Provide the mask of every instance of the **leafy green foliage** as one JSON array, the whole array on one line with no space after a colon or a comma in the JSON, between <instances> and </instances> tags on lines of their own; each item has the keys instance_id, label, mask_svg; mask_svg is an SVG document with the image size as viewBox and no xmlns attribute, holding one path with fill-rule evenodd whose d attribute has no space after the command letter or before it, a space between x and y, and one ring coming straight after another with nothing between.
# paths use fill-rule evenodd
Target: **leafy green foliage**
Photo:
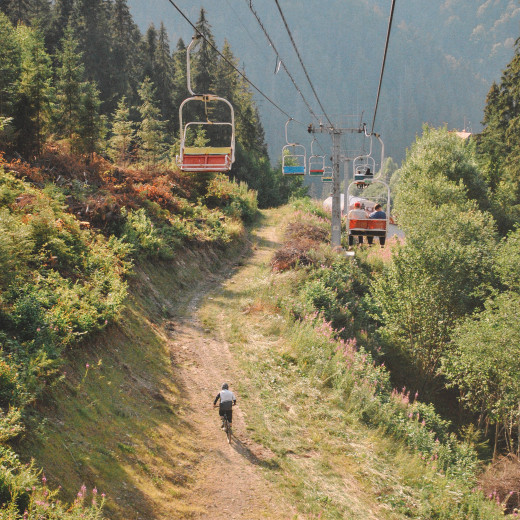
<instances>
[{"instance_id":1,"label":"leafy green foliage","mask_svg":"<svg viewBox=\"0 0 520 520\"><path fill-rule=\"evenodd\" d=\"M399 172L399 182L395 206L400 226L406 231L406 242L393 257L392 261L372 283L372 295L377 309L374 315L382 325L380 332L387 342L409 359L428 385L436 379L439 366L458 320L482 305L494 282L493 269L493 254L496 242L493 217L489 214L478 209L478 204L485 206L485 187L475 164L473 152L457 137L444 130L433 130L426 127L424 136L419 138L408 154L407 160Z\"/></svg>"},{"instance_id":2,"label":"leafy green foliage","mask_svg":"<svg viewBox=\"0 0 520 520\"><path fill-rule=\"evenodd\" d=\"M1 170L0 175L0 196L2 203L0 214L0 228L2 232L0 255L2 297L0 301L0 404L5 411L11 406L22 408L35 397L46 383L54 378L60 352L64 347L75 345L83 335L101 329L117 315L126 294L126 287L123 276L129 267L125 259L129 249L115 238L108 240L81 229L77 221L63 210L61 197L52 189L43 192Z\"/></svg>"},{"instance_id":3,"label":"leafy green foliage","mask_svg":"<svg viewBox=\"0 0 520 520\"><path fill-rule=\"evenodd\" d=\"M516 445L517 428L520 423L520 411L518 407L518 397L520 393L520 350L520 326L517 317L520 312L520 294L506 291L487 304L485 310L462 323L453 338L453 347L443 363L443 372L452 385L456 385L462 391L462 401L473 411L480 414L480 420L498 424L503 428L503 435L510 451L515 451Z\"/></svg>"},{"instance_id":4,"label":"leafy green foliage","mask_svg":"<svg viewBox=\"0 0 520 520\"><path fill-rule=\"evenodd\" d=\"M207 206L211 208L218 207L228 216L250 223L258 216L257 194L253 191L249 190L247 185L242 182L237 182L230 180L224 175L217 175L208 183L205 199Z\"/></svg>"}]
</instances>

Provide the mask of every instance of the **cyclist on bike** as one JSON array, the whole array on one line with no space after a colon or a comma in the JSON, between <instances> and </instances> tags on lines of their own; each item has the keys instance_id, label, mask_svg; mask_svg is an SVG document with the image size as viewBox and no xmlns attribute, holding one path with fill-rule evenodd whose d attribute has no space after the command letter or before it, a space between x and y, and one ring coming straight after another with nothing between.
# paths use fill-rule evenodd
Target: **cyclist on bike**
<instances>
[{"instance_id":1,"label":"cyclist on bike","mask_svg":"<svg viewBox=\"0 0 520 520\"><path fill-rule=\"evenodd\" d=\"M226 416L228 421L231 426L232 424L232 406L236 404L236 398L234 394L230 391L227 383L222 384L222 390L218 393L214 401L214 405L215 407L220 398L219 413L222 419L222 424L221 428L224 429L224 416Z\"/></svg>"}]
</instances>

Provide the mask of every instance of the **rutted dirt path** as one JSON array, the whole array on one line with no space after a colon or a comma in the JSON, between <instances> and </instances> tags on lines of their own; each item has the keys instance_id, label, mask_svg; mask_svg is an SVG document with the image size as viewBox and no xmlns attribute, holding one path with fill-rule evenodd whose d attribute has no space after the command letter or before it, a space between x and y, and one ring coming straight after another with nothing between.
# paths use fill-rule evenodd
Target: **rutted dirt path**
<instances>
[{"instance_id":1,"label":"rutted dirt path","mask_svg":"<svg viewBox=\"0 0 520 520\"><path fill-rule=\"evenodd\" d=\"M233 423L234 438L230 446L219 426L218 411L211 406L222 382L229 382L233 391L233 382L240 381L240 374L226 343L210 334L199 320L197 313L203 300L227 277L227 283L234 284L233 273L228 272L219 280L201 282L200 286L195 290L184 317L171 324L171 354L174 368L174 376L183 393L183 399L187 404L184 410L184 418L193 429L193 434L200 446L200 461L196 468L195 482L190 498L190 506L199 509L198 518L215 520L224 519L294 519L294 512L277 496L277 492L262 475L261 466L271 457L268 452L249 438L240 406L240 398L238 394L238 406L234 408ZM258 244L252 257L245 260L248 264L267 260L276 248L277 242L276 229L271 222L255 231Z\"/></svg>"}]
</instances>

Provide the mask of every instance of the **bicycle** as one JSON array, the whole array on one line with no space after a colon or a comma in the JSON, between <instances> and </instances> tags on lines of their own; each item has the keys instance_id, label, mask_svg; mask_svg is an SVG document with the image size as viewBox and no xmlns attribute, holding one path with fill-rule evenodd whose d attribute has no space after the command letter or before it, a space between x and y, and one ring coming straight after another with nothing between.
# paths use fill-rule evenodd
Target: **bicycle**
<instances>
[{"instance_id":1,"label":"bicycle","mask_svg":"<svg viewBox=\"0 0 520 520\"><path fill-rule=\"evenodd\" d=\"M228 444L232 443L231 442L232 436L232 427L228 420L227 414L222 415L222 424L223 428L222 428L226 434ZM218 407L214 405L214 409Z\"/></svg>"},{"instance_id":2,"label":"bicycle","mask_svg":"<svg viewBox=\"0 0 520 520\"><path fill-rule=\"evenodd\" d=\"M229 444L231 443L232 433L232 427L228 420L227 415L224 415L223 418L223 424L225 433L226 433L228 445Z\"/></svg>"}]
</instances>

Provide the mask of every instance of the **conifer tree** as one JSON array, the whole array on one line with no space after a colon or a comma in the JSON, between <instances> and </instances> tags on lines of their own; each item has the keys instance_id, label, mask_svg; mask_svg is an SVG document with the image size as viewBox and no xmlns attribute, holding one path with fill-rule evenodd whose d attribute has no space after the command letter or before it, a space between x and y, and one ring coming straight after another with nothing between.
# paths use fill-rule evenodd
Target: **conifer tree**
<instances>
[{"instance_id":1,"label":"conifer tree","mask_svg":"<svg viewBox=\"0 0 520 520\"><path fill-rule=\"evenodd\" d=\"M161 112L164 118L171 122L174 111L172 90L173 91L174 66L171 54L168 36L164 23L161 23L160 29L158 35L154 62L155 66L154 75L154 83L156 87Z\"/></svg>"},{"instance_id":2,"label":"conifer tree","mask_svg":"<svg viewBox=\"0 0 520 520\"><path fill-rule=\"evenodd\" d=\"M44 24L48 23L50 11L50 0L4 0L1 5L2 11L7 14L10 19L14 24L23 23L28 26L34 21L38 20Z\"/></svg>"},{"instance_id":3,"label":"conifer tree","mask_svg":"<svg viewBox=\"0 0 520 520\"><path fill-rule=\"evenodd\" d=\"M12 111L21 71L21 50L14 28L5 14L0 13L0 116L7 117L12 116Z\"/></svg>"},{"instance_id":4,"label":"conifer tree","mask_svg":"<svg viewBox=\"0 0 520 520\"><path fill-rule=\"evenodd\" d=\"M27 153L40 153L45 127L50 117L52 93L51 80L52 74L51 57L46 53L42 33L36 28L30 28L20 24L16 30L18 39L22 50L20 86L19 90L15 120L16 125L19 130L18 143L20 149Z\"/></svg>"},{"instance_id":5,"label":"conifer tree","mask_svg":"<svg viewBox=\"0 0 520 520\"><path fill-rule=\"evenodd\" d=\"M73 7L74 0L55 0L53 5L51 14L50 27L48 31L48 37L49 51L54 54L65 34L65 29L68 27Z\"/></svg>"},{"instance_id":6,"label":"conifer tree","mask_svg":"<svg viewBox=\"0 0 520 520\"><path fill-rule=\"evenodd\" d=\"M157 31L153 23L148 26L148 28L144 38L145 58L144 72L145 76L149 77L153 82L155 71L155 63L157 44Z\"/></svg>"},{"instance_id":7,"label":"conifer tree","mask_svg":"<svg viewBox=\"0 0 520 520\"><path fill-rule=\"evenodd\" d=\"M177 43L176 49L173 55L173 67L174 71L172 91L173 92L172 99L173 105L176 107L180 106L183 100L187 98L189 95L187 87L186 53L186 47L181 37ZM177 111L175 111L174 126L177 131L178 126L178 120Z\"/></svg>"},{"instance_id":8,"label":"conifer tree","mask_svg":"<svg viewBox=\"0 0 520 520\"><path fill-rule=\"evenodd\" d=\"M218 55L214 48L216 45L214 37L211 31L211 26L207 20L206 16L206 12L202 7L196 26L197 30L205 37L199 44L198 49L194 57L193 63L195 70L192 76L194 79L194 90L198 93L210 93L214 85L215 74L218 60Z\"/></svg>"},{"instance_id":9,"label":"conifer tree","mask_svg":"<svg viewBox=\"0 0 520 520\"><path fill-rule=\"evenodd\" d=\"M166 147L165 144L164 132L165 122L161 121L161 114L156 102L154 86L150 78L146 77L138 91L141 102L141 104L138 108L141 120L138 126L137 136L139 140L139 147L140 157L149 165L154 165L161 159Z\"/></svg>"},{"instance_id":10,"label":"conifer tree","mask_svg":"<svg viewBox=\"0 0 520 520\"><path fill-rule=\"evenodd\" d=\"M137 89L143 76L143 64L144 58L142 55L141 43L142 38L139 30L132 17L126 0L115 0L112 8L112 12L110 20L111 30L113 34L113 64L114 70L113 79L115 92L119 95L124 95L128 97L132 100L137 101Z\"/></svg>"},{"instance_id":11,"label":"conifer tree","mask_svg":"<svg viewBox=\"0 0 520 520\"><path fill-rule=\"evenodd\" d=\"M112 126L112 136L109 142L109 150L110 156L115 163L126 165L130 158L130 147L135 134L133 122L130 119L130 110L126 102L126 98L123 96L119 102L117 109L114 115Z\"/></svg>"},{"instance_id":12,"label":"conifer tree","mask_svg":"<svg viewBox=\"0 0 520 520\"><path fill-rule=\"evenodd\" d=\"M77 131L78 137L76 143L76 147L79 152L86 155L87 162L91 160L94 153L98 152L101 148L101 144L106 132L105 123L105 118L101 115L100 110L101 103L98 90L93 82L87 82L83 84L81 99L81 105L79 115Z\"/></svg>"},{"instance_id":13,"label":"conifer tree","mask_svg":"<svg viewBox=\"0 0 520 520\"><path fill-rule=\"evenodd\" d=\"M112 34L109 22L109 4L103 0L75 0L71 16L71 22L79 43L79 50L83 53L86 76L87 80L94 81L98 88L102 99L106 101L108 110L112 109L111 105L115 100L116 93L114 89L113 76L113 63L111 50L112 46Z\"/></svg>"},{"instance_id":14,"label":"conifer tree","mask_svg":"<svg viewBox=\"0 0 520 520\"><path fill-rule=\"evenodd\" d=\"M483 123L485 128L478 138L478 148L488 184L491 188L493 212L499 226L500 231L504 234L516 224L520 223L520 169L519 165L520 153L520 85L518 79L520 75L520 39L516 41L515 54L503 73L500 83L492 85L487 97Z\"/></svg>"},{"instance_id":15,"label":"conifer tree","mask_svg":"<svg viewBox=\"0 0 520 520\"><path fill-rule=\"evenodd\" d=\"M71 141L77 126L81 109L81 101L82 84L84 77L84 67L82 63L82 54L78 49L78 43L74 36L72 27L69 25L66 30L61 45L61 49L57 56L59 67L57 71L57 79L56 84L57 90L56 95L57 105L55 113L55 127L59 136L68 138Z\"/></svg>"}]
</instances>

